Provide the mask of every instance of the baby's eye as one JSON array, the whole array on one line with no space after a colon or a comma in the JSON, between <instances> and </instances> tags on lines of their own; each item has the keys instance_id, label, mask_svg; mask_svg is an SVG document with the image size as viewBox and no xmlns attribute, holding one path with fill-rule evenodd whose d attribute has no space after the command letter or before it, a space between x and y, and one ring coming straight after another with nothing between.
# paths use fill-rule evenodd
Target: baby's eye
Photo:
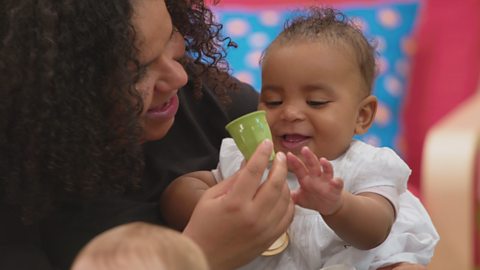
<instances>
[{"instance_id":1,"label":"baby's eye","mask_svg":"<svg viewBox=\"0 0 480 270\"><path fill-rule=\"evenodd\" d=\"M273 107L278 106L282 104L282 101L280 100L273 100L271 101L263 101L264 104L269 107Z\"/></svg>"},{"instance_id":2,"label":"baby's eye","mask_svg":"<svg viewBox=\"0 0 480 270\"><path fill-rule=\"evenodd\" d=\"M321 100L307 100L306 102L309 106L316 107L322 106L325 105L331 101Z\"/></svg>"}]
</instances>

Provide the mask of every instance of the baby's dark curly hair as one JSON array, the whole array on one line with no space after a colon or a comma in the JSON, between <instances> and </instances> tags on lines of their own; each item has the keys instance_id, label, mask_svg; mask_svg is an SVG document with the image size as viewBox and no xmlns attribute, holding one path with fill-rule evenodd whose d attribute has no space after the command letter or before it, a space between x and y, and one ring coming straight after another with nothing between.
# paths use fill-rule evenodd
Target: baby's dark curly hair
<instances>
[{"instance_id":1,"label":"baby's dark curly hair","mask_svg":"<svg viewBox=\"0 0 480 270\"><path fill-rule=\"evenodd\" d=\"M280 45L306 41L320 42L339 47L348 48L354 55L361 73L366 85L365 90L370 94L372 90L376 72L375 57L375 45L366 38L359 27L354 22L354 21L339 10L325 6L321 7L317 6L312 6L304 9L295 10L291 19L287 20L282 31L265 51L261 59L265 58L270 48Z\"/></svg>"},{"instance_id":2,"label":"baby's dark curly hair","mask_svg":"<svg viewBox=\"0 0 480 270\"><path fill-rule=\"evenodd\" d=\"M72 195L81 196L120 192L138 184L143 168L143 157L139 143L142 131L138 121L138 115L143 107L141 97L134 87L141 71L133 74L128 68L134 62L138 68L137 49L133 46L136 33L130 21L133 11L131 1L67 0L3 0L0 4L0 138L0 197L3 202L19 207L22 211L21 216L28 222L44 216L57 202ZM221 74L228 66L222 65L226 53L222 46L227 40L220 36L221 25L214 23L211 11L200 0L167 0L167 5L175 25L186 38L187 52L191 55L186 64L193 80L201 74Z\"/></svg>"}]
</instances>

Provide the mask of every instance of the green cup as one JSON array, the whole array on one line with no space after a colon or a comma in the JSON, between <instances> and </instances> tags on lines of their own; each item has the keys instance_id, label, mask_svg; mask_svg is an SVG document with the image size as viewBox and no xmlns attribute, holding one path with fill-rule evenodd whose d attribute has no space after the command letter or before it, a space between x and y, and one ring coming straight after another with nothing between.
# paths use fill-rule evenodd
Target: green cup
<instances>
[{"instance_id":1,"label":"green cup","mask_svg":"<svg viewBox=\"0 0 480 270\"><path fill-rule=\"evenodd\" d=\"M257 147L260 143L266 139L272 140L272 137L270 129L266 120L266 115L265 111L257 111L244 115L232 121L225 126L226 129L247 161L255 151ZM274 156L274 153L272 149L272 154L269 160L273 160Z\"/></svg>"},{"instance_id":2,"label":"green cup","mask_svg":"<svg viewBox=\"0 0 480 270\"><path fill-rule=\"evenodd\" d=\"M266 139L272 140L271 132L267 121L266 120L266 111L256 111L242 116L232 121L226 125L226 129L234 140L237 146L247 161L251 157L260 143ZM263 256L273 256L284 251L289 243L289 237L287 233L285 233L275 241L267 250L262 253ZM270 158L271 162L274 158L275 154L273 150Z\"/></svg>"}]
</instances>

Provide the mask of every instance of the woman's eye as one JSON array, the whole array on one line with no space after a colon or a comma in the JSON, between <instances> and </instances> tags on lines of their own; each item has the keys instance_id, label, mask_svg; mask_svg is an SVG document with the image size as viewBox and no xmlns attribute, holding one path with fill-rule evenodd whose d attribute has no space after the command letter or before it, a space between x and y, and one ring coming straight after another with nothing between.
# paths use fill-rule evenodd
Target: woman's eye
<instances>
[{"instance_id":1,"label":"woman's eye","mask_svg":"<svg viewBox=\"0 0 480 270\"><path fill-rule=\"evenodd\" d=\"M320 101L312 100L307 100L306 103L310 106L316 107L325 105L326 104L330 102L328 101L323 101L325 100Z\"/></svg>"},{"instance_id":2,"label":"woman's eye","mask_svg":"<svg viewBox=\"0 0 480 270\"><path fill-rule=\"evenodd\" d=\"M146 76L148 70L148 66L142 65L144 66L139 66L134 75L134 79L137 83L143 80Z\"/></svg>"}]
</instances>

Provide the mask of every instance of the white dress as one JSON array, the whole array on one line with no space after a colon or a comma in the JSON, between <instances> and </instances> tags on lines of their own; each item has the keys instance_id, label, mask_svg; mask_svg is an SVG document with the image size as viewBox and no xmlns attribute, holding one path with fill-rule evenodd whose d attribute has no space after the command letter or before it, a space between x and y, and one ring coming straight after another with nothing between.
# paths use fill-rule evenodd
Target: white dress
<instances>
[{"instance_id":1,"label":"white dress","mask_svg":"<svg viewBox=\"0 0 480 270\"><path fill-rule=\"evenodd\" d=\"M387 239L379 246L370 250L359 250L350 246L336 235L326 224L318 212L308 209L296 206L294 219L288 230L290 242L286 250L275 256L260 256L241 268L242 270L253 269L291 270L296 269L317 270L330 265L341 264L353 265L358 270L369 270L403 261L424 264L429 263L439 237L426 211L417 198L406 189L407 181L411 171L408 167L391 149L374 147L359 141L352 141L349 150L340 157L332 161L335 176L344 179L344 189L354 194L367 191L372 191L379 187L394 187L400 195L397 201L392 203L397 206L397 218ZM220 159L217 169L212 171L218 182L230 176L238 170L243 161L243 157L232 139L228 138L223 140L220 152ZM292 191L298 187L298 183L294 175L289 172L288 183Z\"/></svg>"}]
</instances>

